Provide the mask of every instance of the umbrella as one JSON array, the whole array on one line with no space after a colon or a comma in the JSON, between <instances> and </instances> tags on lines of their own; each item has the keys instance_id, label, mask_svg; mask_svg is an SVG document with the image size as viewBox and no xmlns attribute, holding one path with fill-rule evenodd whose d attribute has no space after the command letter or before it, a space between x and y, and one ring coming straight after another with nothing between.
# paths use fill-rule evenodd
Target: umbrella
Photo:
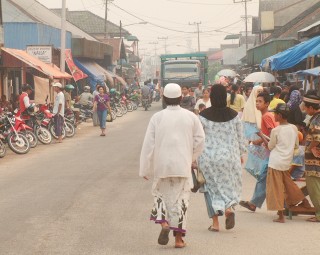
<instances>
[{"instance_id":1,"label":"umbrella","mask_svg":"<svg viewBox=\"0 0 320 255\"><path fill-rule=\"evenodd\" d=\"M272 74L265 72L256 72L249 74L244 80L244 82L250 82L257 83L255 82L264 83L268 83L277 82L277 79Z\"/></svg>"},{"instance_id":2,"label":"umbrella","mask_svg":"<svg viewBox=\"0 0 320 255\"><path fill-rule=\"evenodd\" d=\"M221 76L232 77L236 77L237 73L234 71L230 69L222 69L224 70L219 71L217 75Z\"/></svg>"}]
</instances>

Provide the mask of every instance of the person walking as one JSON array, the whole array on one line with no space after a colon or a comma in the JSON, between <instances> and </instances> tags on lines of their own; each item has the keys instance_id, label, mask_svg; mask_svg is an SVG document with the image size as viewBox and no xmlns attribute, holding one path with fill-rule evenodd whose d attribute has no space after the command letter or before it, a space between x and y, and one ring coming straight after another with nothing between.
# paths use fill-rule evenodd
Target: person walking
<instances>
[{"instance_id":1,"label":"person walking","mask_svg":"<svg viewBox=\"0 0 320 255\"><path fill-rule=\"evenodd\" d=\"M254 193L250 201L240 201L240 205L246 208L251 211L255 211L257 207L261 208L265 200L266 196L266 186L268 163L269 158L268 156L269 152L264 148L262 139L256 135L258 139L251 140L250 142L253 146L249 147L248 152L248 157L247 162L245 167L248 172L256 171L258 170L259 174L257 177L257 182L255 188ZM271 130L278 125L274 118L274 113L268 112L268 108L270 103L270 95L266 92L262 92L257 96L256 103L256 108L260 111L262 115L260 127L261 131L265 136L270 137ZM264 158L260 158L259 155L263 153L260 152L263 151ZM251 169L252 165L255 167L259 167L259 169ZM257 161L259 164L252 164Z\"/></svg>"},{"instance_id":2,"label":"person walking","mask_svg":"<svg viewBox=\"0 0 320 255\"><path fill-rule=\"evenodd\" d=\"M161 225L161 231L158 240L159 245L166 245L169 240L169 233L172 229L175 237L175 248L181 248L186 247L183 238L186 233L187 214L192 183L191 167L192 162L196 160L202 151L204 146L204 131L199 119L194 113L180 107L181 97L181 87L177 84L170 83L165 86L163 95L167 108L153 115L149 123L144 140L141 152L140 161L140 170L139 175L148 181L152 171L154 175L152 190L152 194L154 198L154 206L152 210L150 219Z\"/></svg>"},{"instance_id":3,"label":"person walking","mask_svg":"<svg viewBox=\"0 0 320 255\"><path fill-rule=\"evenodd\" d=\"M243 110L244 107L246 102L244 97L240 94L239 93L239 86L234 84L234 85L231 86L231 92L230 96L227 97L227 106L234 110L238 112L239 116L241 117Z\"/></svg>"},{"instance_id":4,"label":"person walking","mask_svg":"<svg viewBox=\"0 0 320 255\"><path fill-rule=\"evenodd\" d=\"M203 94L203 85L201 81L197 84L199 85L197 87L194 91L195 99L198 100L200 99Z\"/></svg>"},{"instance_id":5,"label":"person walking","mask_svg":"<svg viewBox=\"0 0 320 255\"><path fill-rule=\"evenodd\" d=\"M93 126L98 126L100 125L97 111L93 111ZM100 94L99 93L98 89L100 85L101 84L97 84L96 86L96 90L95 91L94 90L92 94L93 96L93 103L94 103L96 96Z\"/></svg>"},{"instance_id":6,"label":"person walking","mask_svg":"<svg viewBox=\"0 0 320 255\"><path fill-rule=\"evenodd\" d=\"M198 99L194 108L194 112L197 114L199 114L200 109L199 108L200 105L203 104L204 104L206 108L207 108L211 107L210 94L210 90L208 89L203 89L202 98L200 98Z\"/></svg>"},{"instance_id":7,"label":"person walking","mask_svg":"<svg viewBox=\"0 0 320 255\"><path fill-rule=\"evenodd\" d=\"M182 86L182 92L181 107L188 110L192 112L194 111L195 104L195 99L194 97L189 95L189 88L186 86Z\"/></svg>"},{"instance_id":8,"label":"person walking","mask_svg":"<svg viewBox=\"0 0 320 255\"><path fill-rule=\"evenodd\" d=\"M54 119L55 133L58 138L58 143L62 143L63 138L62 137L63 126L64 122L65 102L65 98L63 92L62 93L63 88L62 84L57 82L53 84L54 91L57 93L54 103L53 110Z\"/></svg>"},{"instance_id":9,"label":"person walking","mask_svg":"<svg viewBox=\"0 0 320 255\"><path fill-rule=\"evenodd\" d=\"M320 155L319 150L320 152L320 97L313 95L305 95L303 99L305 112L312 117L308 128L306 140L305 161L305 169L306 183L309 195L312 202L314 206L316 211L315 216L308 219L309 222L320 222Z\"/></svg>"},{"instance_id":10,"label":"person walking","mask_svg":"<svg viewBox=\"0 0 320 255\"><path fill-rule=\"evenodd\" d=\"M273 220L274 222L285 223L284 210L285 210L284 206L288 207L297 205L300 202L304 200L304 194L293 181L290 174L291 165L295 151L297 152L299 147L298 130L296 126L288 123L289 110L289 106L284 103L279 103L274 110L270 110L275 114L275 119L280 125L271 130L269 143L261 131L259 135L271 151L268 167L266 193L267 210L277 211L278 218Z\"/></svg>"},{"instance_id":11,"label":"person walking","mask_svg":"<svg viewBox=\"0 0 320 255\"><path fill-rule=\"evenodd\" d=\"M203 190L208 213L213 222L208 229L210 231L219 232L219 222L218 217L225 214L226 218L225 229L232 229L235 224L235 215L233 207L239 203L242 186L242 167L243 157L246 151L243 133L242 123L236 111L227 106L227 93L226 89L223 85L217 84L212 87L210 97L212 106L202 111L199 118L204 128L206 138L204 152L200 155L198 165L204 176L206 181Z\"/></svg>"},{"instance_id":12,"label":"person walking","mask_svg":"<svg viewBox=\"0 0 320 255\"><path fill-rule=\"evenodd\" d=\"M281 94L282 90L281 87L277 86L272 86L270 89L270 91L271 101L269 106L269 110L271 110L275 109L278 104L281 103L286 103L281 99L279 98Z\"/></svg>"},{"instance_id":13,"label":"person walking","mask_svg":"<svg viewBox=\"0 0 320 255\"><path fill-rule=\"evenodd\" d=\"M94 101L94 108L93 106L94 112L97 112L98 120L100 124L101 133L100 136L105 136L106 123L107 115L107 111L108 109L111 113L110 100L106 92L105 86L100 85L97 89L98 89L99 94L95 96Z\"/></svg>"}]
</instances>

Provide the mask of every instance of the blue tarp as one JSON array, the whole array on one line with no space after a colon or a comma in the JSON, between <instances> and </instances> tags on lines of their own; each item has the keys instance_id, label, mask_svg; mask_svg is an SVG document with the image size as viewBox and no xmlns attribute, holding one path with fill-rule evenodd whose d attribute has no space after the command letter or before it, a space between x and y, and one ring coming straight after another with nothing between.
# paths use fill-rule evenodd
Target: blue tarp
<instances>
[{"instance_id":1,"label":"blue tarp","mask_svg":"<svg viewBox=\"0 0 320 255\"><path fill-rule=\"evenodd\" d=\"M296 45L282 52L276 54L263 60L259 66L263 68L266 67L270 67L272 71L287 69L292 67L296 65L308 57L318 55L320 54L320 35L311 39Z\"/></svg>"},{"instance_id":2,"label":"blue tarp","mask_svg":"<svg viewBox=\"0 0 320 255\"><path fill-rule=\"evenodd\" d=\"M74 58L74 62L78 68L88 75L88 78L92 91L94 91L98 83L103 84L105 80L105 75L97 65L98 64L93 61L81 60Z\"/></svg>"},{"instance_id":3,"label":"blue tarp","mask_svg":"<svg viewBox=\"0 0 320 255\"><path fill-rule=\"evenodd\" d=\"M297 70L296 74L309 75L316 76L320 76L320 66L318 67L317 67L310 69L298 71Z\"/></svg>"}]
</instances>

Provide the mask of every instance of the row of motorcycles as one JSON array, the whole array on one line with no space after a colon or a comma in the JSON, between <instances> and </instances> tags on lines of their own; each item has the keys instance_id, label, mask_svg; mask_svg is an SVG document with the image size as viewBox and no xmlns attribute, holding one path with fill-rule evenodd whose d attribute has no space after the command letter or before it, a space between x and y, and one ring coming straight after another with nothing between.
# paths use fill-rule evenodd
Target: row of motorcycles
<instances>
[{"instance_id":1,"label":"row of motorcycles","mask_svg":"<svg viewBox=\"0 0 320 255\"><path fill-rule=\"evenodd\" d=\"M138 109L138 107L142 104L139 93L135 91L131 92L133 93L127 94L112 93L109 95L110 99L111 112L108 112L108 114L107 121L112 122L110 121L114 121L117 117L121 117L127 113L127 112L131 112ZM93 103L89 101L87 105L74 104L74 107L80 109L80 116L79 116L81 121L85 122L89 119L93 119Z\"/></svg>"},{"instance_id":2,"label":"row of motorcycles","mask_svg":"<svg viewBox=\"0 0 320 255\"><path fill-rule=\"evenodd\" d=\"M35 148L40 143L47 145L52 142L53 138L58 139L57 135L55 134L54 119L46 98L46 104L35 106L33 111L28 110L27 114L18 115L16 110L14 113L9 112L4 109L2 115L0 115L0 159L6 155L6 143L13 152L20 154L25 154L29 152L31 148ZM67 137L69 138L74 136L76 131L75 124L75 118L72 111L66 111L62 133L63 138Z\"/></svg>"}]
</instances>

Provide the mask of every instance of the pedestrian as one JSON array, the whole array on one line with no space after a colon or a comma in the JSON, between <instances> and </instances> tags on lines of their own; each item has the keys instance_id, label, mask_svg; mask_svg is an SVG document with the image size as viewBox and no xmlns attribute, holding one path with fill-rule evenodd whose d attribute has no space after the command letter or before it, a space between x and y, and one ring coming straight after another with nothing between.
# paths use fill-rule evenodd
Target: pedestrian
<instances>
[{"instance_id":1,"label":"pedestrian","mask_svg":"<svg viewBox=\"0 0 320 255\"><path fill-rule=\"evenodd\" d=\"M227 106L236 111L239 113L242 113L245 103L245 98L240 94L239 93L239 86L234 84L234 85L231 86L231 93L227 98Z\"/></svg>"},{"instance_id":2,"label":"pedestrian","mask_svg":"<svg viewBox=\"0 0 320 255\"><path fill-rule=\"evenodd\" d=\"M279 98L281 94L282 90L281 91L281 87L277 86L274 86L270 88L270 92L271 100L269 107L269 110L271 110L275 109L278 104L281 103L286 103L281 99Z\"/></svg>"},{"instance_id":3,"label":"pedestrian","mask_svg":"<svg viewBox=\"0 0 320 255\"><path fill-rule=\"evenodd\" d=\"M197 88L194 90L194 92L196 100L200 99L202 97L203 93L203 85L201 80L198 84Z\"/></svg>"},{"instance_id":4,"label":"pedestrian","mask_svg":"<svg viewBox=\"0 0 320 255\"><path fill-rule=\"evenodd\" d=\"M55 98L53 109L54 121L55 133L58 138L58 143L62 143L63 138L62 136L64 120L65 104L65 98L63 92L62 93L63 88L62 84L58 82L56 83L54 83L53 86L54 90L57 94Z\"/></svg>"},{"instance_id":5,"label":"pedestrian","mask_svg":"<svg viewBox=\"0 0 320 255\"><path fill-rule=\"evenodd\" d=\"M288 118L290 110L288 105L280 102L272 112L274 112L275 119L280 125L271 130L270 141L268 142L260 130L259 135L267 145L270 151L270 155L268 167L266 193L267 209L273 211L277 211L278 218L273 220L274 222L285 223L284 210L285 210L284 206L288 207L296 205L304 199L304 194L293 181L290 174L291 165L295 151L297 152L299 147L298 134L298 130L296 126L288 123Z\"/></svg>"},{"instance_id":6,"label":"pedestrian","mask_svg":"<svg viewBox=\"0 0 320 255\"><path fill-rule=\"evenodd\" d=\"M97 111L93 111L93 126L100 126L98 115ZM101 84L97 84L96 87L95 91L93 91L93 104L94 102L96 97L99 93L98 89L100 85Z\"/></svg>"},{"instance_id":7,"label":"pedestrian","mask_svg":"<svg viewBox=\"0 0 320 255\"><path fill-rule=\"evenodd\" d=\"M250 210L251 211L255 211L257 207L261 208L265 200L266 196L266 185L268 162L268 151L263 145L263 140L257 136L257 139L249 141L254 145L248 147L248 157L247 162L245 167L248 172L250 172L258 170L259 174L255 188L254 193L250 201L240 201L240 205ZM271 130L278 125L274 118L274 113L268 112L268 108L270 103L270 97L269 93L265 92L261 92L257 97L256 102L256 108L260 111L262 115L260 127L261 132L266 136L270 137ZM263 158L259 158L258 156L263 150ZM250 169L252 165L257 168L257 166L261 169ZM253 164L253 162L258 162L258 164Z\"/></svg>"},{"instance_id":8,"label":"pedestrian","mask_svg":"<svg viewBox=\"0 0 320 255\"><path fill-rule=\"evenodd\" d=\"M182 94L181 107L188 110L193 112L196 103L195 102L195 98L193 96L189 95L189 90L188 86L182 86Z\"/></svg>"},{"instance_id":9,"label":"pedestrian","mask_svg":"<svg viewBox=\"0 0 320 255\"><path fill-rule=\"evenodd\" d=\"M177 84L170 83L165 86L164 91L163 98L166 102L167 108L153 115L148 126L141 151L139 175L147 180L152 172L154 176L152 191L154 198L154 207L152 210L150 219L161 225L162 228L157 242L162 245L166 245L169 240L169 233L172 229L175 237L175 248L182 248L186 246L182 237L186 235L187 212L192 182L191 168L192 162L196 160L202 151L204 146L204 131L199 119L196 115L180 107L181 97L181 87Z\"/></svg>"},{"instance_id":10,"label":"pedestrian","mask_svg":"<svg viewBox=\"0 0 320 255\"><path fill-rule=\"evenodd\" d=\"M235 214L233 208L239 203L242 186L242 167L243 157L246 151L243 134L242 122L236 111L227 106L227 93L226 89L223 85L217 84L212 87L210 97L212 106L206 109L200 113L200 120L204 128L206 138L204 152L200 155L198 165L204 176L206 181L203 190L209 218L214 220L207 230L217 232L219 231L219 222L218 217L225 214L226 218L226 229L232 229L235 224Z\"/></svg>"},{"instance_id":11,"label":"pedestrian","mask_svg":"<svg viewBox=\"0 0 320 255\"><path fill-rule=\"evenodd\" d=\"M305 169L306 183L309 195L312 202L314 206L316 211L315 216L308 219L308 221L313 222L320 222L320 157L319 153L320 147L320 97L313 95L305 95L303 99L304 103L304 108L307 114L312 116L308 129L307 134L306 140L305 161Z\"/></svg>"},{"instance_id":12,"label":"pedestrian","mask_svg":"<svg viewBox=\"0 0 320 255\"><path fill-rule=\"evenodd\" d=\"M199 113L201 113L205 108L206 110L206 105L204 104L199 104Z\"/></svg>"},{"instance_id":13,"label":"pedestrian","mask_svg":"<svg viewBox=\"0 0 320 255\"><path fill-rule=\"evenodd\" d=\"M288 103L290 110L288 117L288 122L292 124L296 125L299 131L303 129L305 125L304 121L305 117L300 108L300 104L302 103L302 98L300 93L299 90L293 90L290 95L290 97Z\"/></svg>"},{"instance_id":14,"label":"pedestrian","mask_svg":"<svg viewBox=\"0 0 320 255\"><path fill-rule=\"evenodd\" d=\"M32 107L32 105L29 97L32 93L33 91L32 87L28 84L24 84L23 86L22 84L22 92L20 96L19 97L19 109L17 115L18 116L28 115L28 109L31 109L28 107Z\"/></svg>"},{"instance_id":15,"label":"pedestrian","mask_svg":"<svg viewBox=\"0 0 320 255\"><path fill-rule=\"evenodd\" d=\"M97 112L98 118L100 125L101 132L100 136L105 136L106 122L108 112L107 111L108 109L111 113L110 101L109 97L106 93L106 91L105 86L100 85L100 86L97 87L99 94L95 96L94 101L94 108L93 106L94 112Z\"/></svg>"},{"instance_id":16,"label":"pedestrian","mask_svg":"<svg viewBox=\"0 0 320 255\"><path fill-rule=\"evenodd\" d=\"M251 86L247 86L245 89L244 93L245 101L247 101L252 91L253 87Z\"/></svg>"},{"instance_id":17,"label":"pedestrian","mask_svg":"<svg viewBox=\"0 0 320 255\"><path fill-rule=\"evenodd\" d=\"M210 90L208 89L203 89L202 96L203 97L198 99L194 108L194 112L197 114L199 114L200 110L200 104L204 104L206 108L207 108L211 107L210 94Z\"/></svg>"}]
</instances>

